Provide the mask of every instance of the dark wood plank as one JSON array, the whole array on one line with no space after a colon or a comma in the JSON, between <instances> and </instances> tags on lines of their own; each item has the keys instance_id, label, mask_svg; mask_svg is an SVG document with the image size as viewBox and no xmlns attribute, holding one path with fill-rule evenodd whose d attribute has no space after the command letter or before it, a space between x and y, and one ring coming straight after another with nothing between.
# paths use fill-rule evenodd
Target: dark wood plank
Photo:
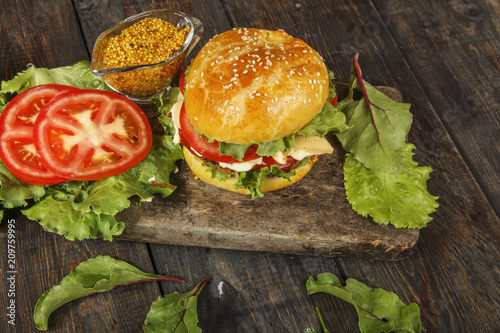
<instances>
[{"instance_id":1,"label":"dark wood plank","mask_svg":"<svg viewBox=\"0 0 500 333\"><path fill-rule=\"evenodd\" d=\"M100 240L91 240L83 242L70 242L57 235L44 231L40 225L10 212L0 227L0 242L1 246L0 267L2 282L0 299L1 309L0 332L36 332L33 320L33 313L36 302L43 293L57 283L81 262L98 255L110 255L118 259L124 260L148 272L153 272L146 245L115 241L111 243ZM54 67L72 64L80 60L89 59L71 2L60 3L56 5L30 1L2 1L0 8L0 32L2 39L0 46L0 80L7 80L26 68L29 62L38 67ZM158 283L151 283L124 287L109 293L84 298L63 306L49 318L49 331L69 332L84 331L88 332L140 330L150 305L160 294ZM14 298L16 302L16 326L8 325L6 318L6 307L10 299L6 293L7 263L7 222L10 218L15 220L16 250L16 292Z\"/></svg>"},{"instance_id":2,"label":"dark wood plank","mask_svg":"<svg viewBox=\"0 0 500 333\"><path fill-rule=\"evenodd\" d=\"M204 332L299 332L308 327L320 328L314 307L321 308L325 316L337 324L332 326L335 332L355 332L357 329L355 309L345 302L333 302L327 294L307 296L305 284L311 272L329 271L340 276L333 259L314 256L298 256L242 251L234 251L196 247L180 247L153 245L152 253L159 271L170 272L175 275L185 276L188 280L185 286L175 285L166 286L165 292L185 292L209 275L211 280L199 297L198 310L200 318L200 326Z\"/></svg>"},{"instance_id":3,"label":"dark wood plank","mask_svg":"<svg viewBox=\"0 0 500 333\"><path fill-rule=\"evenodd\" d=\"M498 12L498 1L469 1L456 0L448 2L436 2L431 5L426 1L402 1L396 2L374 1L377 11L383 13L389 30L429 101L440 118L449 134L498 215L500 215L500 139L500 114L497 110L500 100L500 66L498 59L500 52L500 18ZM429 138L426 143L438 145L442 142L442 132L433 128L426 133Z\"/></svg>"},{"instance_id":4,"label":"dark wood plank","mask_svg":"<svg viewBox=\"0 0 500 333\"><path fill-rule=\"evenodd\" d=\"M151 274L153 270L145 245L129 242L112 241L112 243L96 240L77 242L68 241L55 234L44 231L37 223L24 218L10 216L6 220L15 220L16 252L16 273L10 273L7 260L7 224L3 223L0 229L0 244L2 244L2 255L0 259L1 274L3 282L8 277L15 276L15 297L7 297L7 283L2 283L3 292L0 297L0 304L4 310L12 298L16 301L15 326L10 325L5 319L7 312L2 310L3 318L0 322L0 332L39 332L34 326L33 315L36 302L46 290L57 284L81 262L99 255L109 255L117 259L123 260ZM119 332L140 331L152 302L161 294L157 283L153 282L120 287L109 292L90 296L73 301L57 309L49 318L49 331L66 332L84 331L89 332Z\"/></svg>"}]
</instances>

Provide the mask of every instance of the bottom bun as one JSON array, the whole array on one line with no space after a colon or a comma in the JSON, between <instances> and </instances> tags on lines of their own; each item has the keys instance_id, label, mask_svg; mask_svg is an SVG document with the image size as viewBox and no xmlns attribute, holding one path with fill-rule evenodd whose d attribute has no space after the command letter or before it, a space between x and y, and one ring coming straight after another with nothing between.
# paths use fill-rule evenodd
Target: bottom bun
<instances>
[{"instance_id":1,"label":"bottom bun","mask_svg":"<svg viewBox=\"0 0 500 333\"><path fill-rule=\"evenodd\" d=\"M251 195L250 191L246 189L236 189L232 186L238 181L238 178L233 176L230 177L225 180L219 180L211 177L211 173L203 166L203 162L200 158L193 154L185 147L183 147L184 158L193 173L194 176L207 183L226 190L242 194ZM278 177L270 177L265 179L262 184L261 190L263 193L280 189L292 185L304 177L312 168L312 167L317 160L317 156L313 156L308 160L307 164L295 170L296 174L289 179Z\"/></svg>"}]
</instances>

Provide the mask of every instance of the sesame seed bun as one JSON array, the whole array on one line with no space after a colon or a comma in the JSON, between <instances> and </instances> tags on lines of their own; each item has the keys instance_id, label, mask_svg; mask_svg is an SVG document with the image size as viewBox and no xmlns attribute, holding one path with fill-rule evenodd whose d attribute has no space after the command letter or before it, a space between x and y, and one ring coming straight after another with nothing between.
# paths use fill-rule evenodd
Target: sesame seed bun
<instances>
[{"instance_id":1,"label":"sesame seed bun","mask_svg":"<svg viewBox=\"0 0 500 333\"><path fill-rule=\"evenodd\" d=\"M238 181L238 178L233 176L225 180L220 180L213 178L211 173L203 165L203 161L197 156L192 154L186 147L183 147L183 152L185 160L192 172L194 176L207 183L223 189L237 193L249 195L252 194L246 189L236 189L232 186ZM307 164L295 170L296 174L290 178L290 182L288 179L279 177L270 177L265 179L262 184L261 189L263 193L281 189L297 182L303 178L312 168L318 157L313 156L308 160Z\"/></svg>"},{"instance_id":2,"label":"sesame seed bun","mask_svg":"<svg viewBox=\"0 0 500 333\"><path fill-rule=\"evenodd\" d=\"M329 91L329 83L327 69L319 54L303 41L293 37L281 30L275 31L246 28L229 30L213 37L201 50L192 63L186 82L185 104L188 117L196 130L210 138L229 143L245 144L251 141L264 142L283 138L302 128L320 112L327 99Z\"/></svg>"}]
</instances>

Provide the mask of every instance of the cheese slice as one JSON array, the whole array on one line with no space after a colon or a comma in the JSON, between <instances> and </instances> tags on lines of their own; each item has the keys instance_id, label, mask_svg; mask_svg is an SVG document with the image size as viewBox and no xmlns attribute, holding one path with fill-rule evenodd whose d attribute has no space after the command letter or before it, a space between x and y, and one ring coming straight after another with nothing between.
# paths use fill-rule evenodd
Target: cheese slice
<instances>
[{"instance_id":1,"label":"cheese slice","mask_svg":"<svg viewBox=\"0 0 500 333\"><path fill-rule=\"evenodd\" d=\"M323 137L324 138L314 136L306 137L298 135L295 140L295 147L291 149L289 155L297 160L301 160L307 157L315 155L328 154L333 154L333 148L330 144L327 139Z\"/></svg>"}]
</instances>

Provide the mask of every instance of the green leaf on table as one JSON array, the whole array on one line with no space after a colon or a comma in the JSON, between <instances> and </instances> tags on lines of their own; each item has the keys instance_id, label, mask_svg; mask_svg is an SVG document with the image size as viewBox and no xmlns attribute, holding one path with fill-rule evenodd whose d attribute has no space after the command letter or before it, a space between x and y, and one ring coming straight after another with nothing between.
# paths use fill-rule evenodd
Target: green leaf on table
<instances>
[{"instance_id":1,"label":"green leaf on table","mask_svg":"<svg viewBox=\"0 0 500 333\"><path fill-rule=\"evenodd\" d=\"M347 154L344 165L344 171L346 195L354 210L364 217L371 216L376 223L383 224L391 224L398 228L422 228L433 219L428 215L435 211L438 206L437 201L438 197L430 195L427 190L426 183L433 168L426 166L418 167L417 163L412 160L414 146L410 143L401 148L398 152L403 158L394 172L387 172L371 170L355 159L352 154Z\"/></svg>"},{"instance_id":2,"label":"green leaf on table","mask_svg":"<svg viewBox=\"0 0 500 333\"><path fill-rule=\"evenodd\" d=\"M358 161L362 163L368 168L376 170L389 171L393 170L402 158L397 151L406 144L406 138L412 122L412 115L409 111L410 104L396 102L385 95L363 80L356 56L352 66L352 73L349 86L349 95L336 106L345 114L347 122L351 129L336 134L345 150L352 153ZM363 93L360 99L355 98L355 91Z\"/></svg>"},{"instance_id":3,"label":"green leaf on table","mask_svg":"<svg viewBox=\"0 0 500 333\"><path fill-rule=\"evenodd\" d=\"M83 262L79 265L57 285L53 286L50 290L46 291L36 303L34 313L34 319L36 326L39 330L46 330L48 327L48 320L51 313L61 306L75 299L96 293L109 291L118 286L149 281L168 281L185 282L180 279L166 276L146 273L132 265L120 260L107 256L99 256Z\"/></svg>"},{"instance_id":4,"label":"green leaf on table","mask_svg":"<svg viewBox=\"0 0 500 333\"><path fill-rule=\"evenodd\" d=\"M152 333L156 332L167 333L171 332L180 333L198 333L202 331L198 326L197 302L198 296L202 289L209 280L208 278L201 282L192 290L184 294L180 294L176 292L159 298L151 305L151 308L147 315L143 328L146 333Z\"/></svg>"},{"instance_id":5,"label":"green leaf on table","mask_svg":"<svg viewBox=\"0 0 500 333\"><path fill-rule=\"evenodd\" d=\"M309 295L319 293L327 293L337 297L353 305L357 312L359 320L359 328L362 333L374 333L385 332L412 333L421 332L420 309L416 303L412 303L408 306L403 303L396 294L382 289L374 289L354 279L346 279L346 286L342 286L338 278L334 274L328 273L323 273L318 275L316 280L311 276L306 283L307 290Z\"/></svg>"}]
</instances>

